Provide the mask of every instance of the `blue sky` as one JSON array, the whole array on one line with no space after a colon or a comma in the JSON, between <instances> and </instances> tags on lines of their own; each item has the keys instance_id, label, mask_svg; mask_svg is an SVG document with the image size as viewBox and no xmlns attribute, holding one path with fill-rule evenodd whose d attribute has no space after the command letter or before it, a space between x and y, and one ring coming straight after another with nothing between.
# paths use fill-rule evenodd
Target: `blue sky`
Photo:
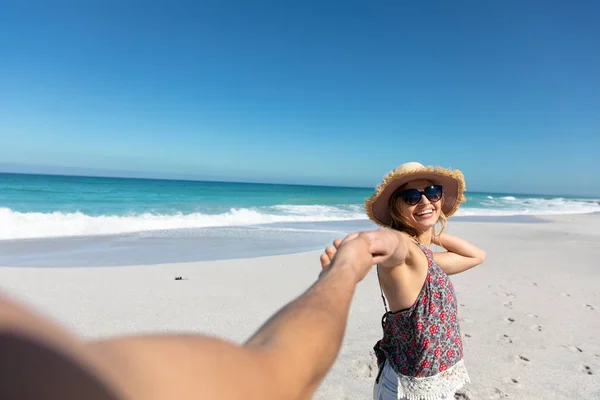
<instances>
[{"instance_id":1,"label":"blue sky","mask_svg":"<svg viewBox=\"0 0 600 400\"><path fill-rule=\"evenodd\" d=\"M600 3L595 1L416 2L250 1L164 2L103 1L91 2L28 2L2 2L0 20L0 170L32 172L136 172L137 176L166 176L224 180L371 186L396 165L410 160L462 169L467 178L467 189L485 191L600 195L600 168L597 164L600 136Z\"/></svg>"}]
</instances>

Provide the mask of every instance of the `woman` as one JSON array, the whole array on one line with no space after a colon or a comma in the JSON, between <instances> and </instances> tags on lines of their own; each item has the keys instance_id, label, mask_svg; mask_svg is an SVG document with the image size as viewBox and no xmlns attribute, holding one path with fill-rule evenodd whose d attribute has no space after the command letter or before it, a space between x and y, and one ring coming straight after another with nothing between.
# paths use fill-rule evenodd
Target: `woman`
<instances>
[{"instance_id":1,"label":"woman","mask_svg":"<svg viewBox=\"0 0 600 400\"><path fill-rule=\"evenodd\" d=\"M425 166L412 162L401 165L386 175L371 197L365 201L365 209L370 219L379 225L393 230L400 238L393 250L395 256L376 266L386 312L382 320L383 337L375 346L379 370L374 389L374 400L403 399L418 400L453 399L456 391L470 381L462 358L463 352L455 292L448 276L462 272L482 263L485 258L485 252L464 240L444 232L448 217L455 213L464 198L465 183L461 171ZM429 247L434 243L447 251L433 253ZM331 247L326 250L326 259L331 259L335 250ZM441 230L435 231L436 223L441 223Z\"/></svg>"}]
</instances>

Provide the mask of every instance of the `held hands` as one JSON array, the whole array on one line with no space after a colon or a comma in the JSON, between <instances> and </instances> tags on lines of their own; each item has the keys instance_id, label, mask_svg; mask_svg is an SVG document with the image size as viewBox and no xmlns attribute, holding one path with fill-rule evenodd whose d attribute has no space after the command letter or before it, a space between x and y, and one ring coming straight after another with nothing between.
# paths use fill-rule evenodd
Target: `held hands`
<instances>
[{"instance_id":1,"label":"held hands","mask_svg":"<svg viewBox=\"0 0 600 400\"><path fill-rule=\"evenodd\" d=\"M397 231L386 229L380 229L375 231L367 231L351 234L342 240L338 239L334 241L332 246L328 246L320 258L321 264L323 269L321 274L326 273L329 269L344 266L348 266L356 273L357 283L364 278L373 265L378 264L382 264L397 265L403 262L406 256L402 250L406 248L403 245L403 233Z\"/></svg>"},{"instance_id":2,"label":"held hands","mask_svg":"<svg viewBox=\"0 0 600 400\"><path fill-rule=\"evenodd\" d=\"M359 233L354 233L347 236L342 240L338 239L334 240L333 246L328 246L320 258L322 269L320 277L335 268L346 268L354 274L357 283L363 279L374 264L372 255L369 250L370 242L366 236Z\"/></svg>"}]
</instances>

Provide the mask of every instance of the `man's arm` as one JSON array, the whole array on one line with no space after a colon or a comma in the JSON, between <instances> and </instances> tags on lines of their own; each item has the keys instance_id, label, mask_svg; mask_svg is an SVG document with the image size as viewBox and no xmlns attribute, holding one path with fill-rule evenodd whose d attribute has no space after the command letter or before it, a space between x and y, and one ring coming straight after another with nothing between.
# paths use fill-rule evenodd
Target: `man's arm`
<instances>
[{"instance_id":1,"label":"man's arm","mask_svg":"<svg viewBox=\"0 0 600 400\"><path fill-rule=\"evenodd\" d=\"M339 351L346 325L350 303L357 283L356 276L346 268L338 268L335 264L330 271L322 276L305 294L285 307L264 325L245 345L250 348L267 352L269 361L273 367L272 376L277 378L281 388L288 388L287 393L278 393L275 399L296 398L309 399L332 365ZM288 397L283 394L294 395Z\"/></svg>"},{"instance_id":2,"label":"man's arm","mask_svg":"<svg viewBox=\"0 0 600 400\"><path fill-rule=\"evenodd\" d=\"M343 337L349 308L356 284L362 279L373 264L366 236L362 235L343 243L330 268L302 295L284 307L271 318L241 347L216 339L193 337L136 337L111 340L92 344L94 351L118 364L123 374L131 370L130 382L137 382L136 387L152 389L150 393L145 390L135 394L135 398L194 399L200 398L215 399L309 399L335 360Z\"/></svg>"},{"instance_id":3,"label":"man's arm","mask_svg":"<svg viewBox=\"0 0 600 400\"><path fill-rule=\"evenodd\" d=\"M236 399L309 399L331 366L338 353L345 328L350 301L354 292L356 281L346 268L335 266L301 296L281 309L254 334L243 347L219 339L195 336L142 336L109 340L91 344L91 349L116 367L123 378L122 384L135 389L132 393L134 399Z\"/></svg>"},{"instance_id":4,"label":"man's arm","mask_svg":"<svg viewBox=\"0 0 600 400\"><path fill-rule=\"evenodd\" d=\"M442 247L448 251L444 252L438 252L434 253L434 260L446 274L450 275L462 272L481 264L485 260L486 256L485 251L463 239L443 232L441 236L434 236L432 242Z\"/></svg>"},{"instance_id":5,"label":"man's arm","mask_svg":"<svg viewBox=\"0 0 600 400\"><path fill-rule=\"evenodd\" d=\"M14 303L0 299L0 371L10 367L23 372L10 375L0 373L0 393L18 394L22 400L38 399L40 394L31 392L40 376L48 377L43 387L44 397L68 400L85 398L106 400L193 399L306 399L311 396L337 356L344 332L350 303L356 285L374 264L367 235L361 234L347 238L326 270L305 293L284 307L260 328L242 347L219 339L197 335L139 335L86 343L52 322Z\"/></svg>"}]
</instances>

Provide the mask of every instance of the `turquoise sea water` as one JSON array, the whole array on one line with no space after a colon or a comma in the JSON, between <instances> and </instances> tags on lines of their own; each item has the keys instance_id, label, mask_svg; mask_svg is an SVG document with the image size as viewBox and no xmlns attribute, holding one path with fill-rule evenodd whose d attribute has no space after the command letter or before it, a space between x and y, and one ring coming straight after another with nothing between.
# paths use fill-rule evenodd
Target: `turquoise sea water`
<instances>
[{"instance_id":1,"label":"turquoise sea water","mask_svg":"<svg viewBox=\"0 0 600 400\"><path fill-rule=\"evenodd\" d=\"M135 179L38 175L0 174L0 266L103 266L208 260L292 253L318 249L348 232L376 227L367 218L363 210L363 200L372 193L372 188L359 188ZM519 216L600 212L600 200L592 199L512 194L470 192L456 215L479 219L496 216Z\"/></svg>"},{"instance_id":2,"label":"turquoise sea water","mask_svg":"<svg viewBox=\"0 0 600 400\"><path fill-rule=\"evenodd\" d=\"M324 222L364 220L363 200L371 194L372 189L361 188L185 181L61 176L8 174L0 174L0 240L13 239L106 235L159 230L237 226L279 223ZM600 211L600 200L514 194L467 192L467 200L457 214L465 216L526 215L582 213Z\"/></svg>"}]
</instances>

